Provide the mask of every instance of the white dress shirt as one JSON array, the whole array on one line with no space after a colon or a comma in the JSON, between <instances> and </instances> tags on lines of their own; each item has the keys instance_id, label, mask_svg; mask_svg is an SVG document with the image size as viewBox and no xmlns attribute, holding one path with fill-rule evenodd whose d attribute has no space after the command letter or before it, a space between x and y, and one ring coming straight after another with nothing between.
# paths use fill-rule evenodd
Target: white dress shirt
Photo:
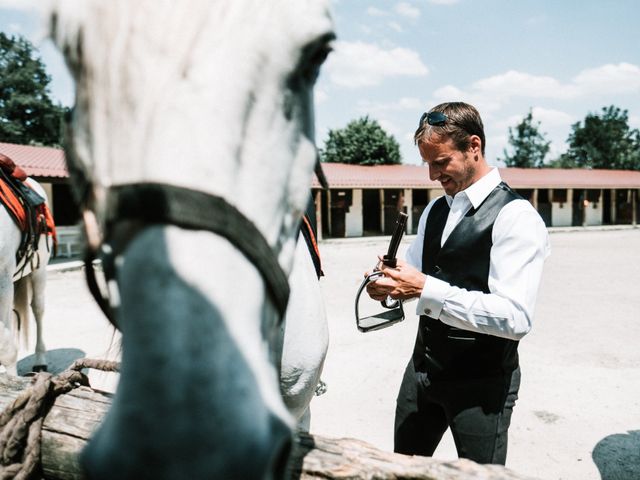
<instances>
[{"instance_id":1,"label":"white dress shirt","mask_svg":"<svg viewBox=\"0 0 640 480\"><path fill-rule=\"evenodd\" d=\"M550 252L547 228L540 216L528 201L523 199L511 201L500 210L493 227L488 284L490 293L471 291L453 286L446 282L428 275L416 308L417 315L427 315L453 327L518 340L531 330L536 299L544 262ZM472 207L477 208L501 181L498 169L494 168L485 176L453 197L446 195L450 210L442 237L442 245L457 224ZM417 236L405 254L407 262L421 270L426 220L436 198L427 205L419 220Z\"/></svg>"}]
</instances>

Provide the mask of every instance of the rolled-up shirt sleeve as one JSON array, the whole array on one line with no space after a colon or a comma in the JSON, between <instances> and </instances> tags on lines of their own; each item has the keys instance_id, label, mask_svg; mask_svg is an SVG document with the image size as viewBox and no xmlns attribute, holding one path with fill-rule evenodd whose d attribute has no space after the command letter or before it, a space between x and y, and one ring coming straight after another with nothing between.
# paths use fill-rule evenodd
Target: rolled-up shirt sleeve
<instances>
[{"instance_id":1,"label":"rolled-up shirt sleeve","mask_svg":"<svg viewBox=\"0 0 640 480\"><path fill-rule=\"evenodd\" d=\"M488 282L490 293L471 291L453 286L432 276L428 276L417 306L417 315L427 315L453 327L518 340L530 331L544 262L550 252L548 232L540 216L526 200L514 200L502 209L495 221L492 234L493 244L490 253L490 266Z\"/></svg>"}]
</instances>

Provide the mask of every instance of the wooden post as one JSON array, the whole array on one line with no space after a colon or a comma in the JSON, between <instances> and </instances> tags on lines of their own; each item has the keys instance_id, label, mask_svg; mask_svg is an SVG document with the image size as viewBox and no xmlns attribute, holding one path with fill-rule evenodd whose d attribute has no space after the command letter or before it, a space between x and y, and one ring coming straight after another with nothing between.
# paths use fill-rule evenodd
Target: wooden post
<instances>
[{"instance_id":1,"label":"wooden post","mask_svg":"<svg viewBox=\"0 0 640 480\"><path fill-rule=\"evenodd\" d=\"M582 195L582 199L583 197L581 208L582 206L582 219L581 223L583 227L587 227L587 210L588 206L587 201L587 192L586 190L582 190L583 194Z\"/></svg>"},{"instance_id":2,"label":"wooden post","mask_svg":"<svg viewBox=\"0 0 640 480\"><path fill-rule=\"evenodd\" d=\"M322 206L321 204L322 200L322 196L321 194L322 190L318 190L315 195L315 199L314 204L315 202L316 218L316 236L318 241L323 240L322 221Z\"/></svg>"},{"instance_id":3,"label":"wooden post","mask_svg":"<svg viewBox=\"0 0 640 480\"><path fill-rule=\"evenodd\" d=\"M407 456L379 450L365 442L353 439L336 439L301 433L295 437L294 446L290 459L287 477L293 479L352 479L375 478L381 480L421 479L462 480L532 480L503 467L495 465L480 465L468 460L443 461L425 457ZM78 459L80 453L108 410L112 399L112 395L85 387L80 387L64 395L58 397L44 421L41 438L41 456L43 479L48 480L79 480L84 478ZM30 379L0 374L0 411L12 402L20 393L31 385Z\"/></svg>"},{"instance_id":4,"label":"wooden post","mask_svg":"<svg viewBox=\"0 0 640 480\"><path fill-rule=\"evenodd\" d=\"M332 227L332 223L331 204L332 206L331 199L331 189L326 190L327 204L327 220L326 224L328 229L327 233L329 237L333 237Z\"/></svg>"},{"instance_id":5,"label":"wooden post","mask_svg":"<svg viewBox=\"0 0 640 480\"><path fill-rule=\"evenodd\" d=\"M406 234L412 234L413 216L413 203L412 205L413 198L412 189L404 189L404 204L406 208L406 212L408 217L406 226L405 231Z\"/></svg>"},{"instance_id":6,"label":"wooden post","mask_svg":"<svg viewBox=\"0 0 640 480\"><path fill-rule=\"evenodd\" d=\"M378 189L379 194L380 214L380 235L383 235L385 230L385 210L384 193L384 189Z\"/></svg>"}]
</instances>

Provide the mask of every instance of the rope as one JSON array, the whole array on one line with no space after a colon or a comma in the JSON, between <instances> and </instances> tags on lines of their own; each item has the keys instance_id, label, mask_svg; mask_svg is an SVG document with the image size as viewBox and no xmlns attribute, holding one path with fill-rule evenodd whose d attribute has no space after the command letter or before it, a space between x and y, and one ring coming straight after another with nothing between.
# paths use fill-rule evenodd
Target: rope
<instances>
[{"instance_id":1,"label":"rope","mask_svg":"<svg viewBox=\"0 0 640 480\"><path fill-rule=\"evenodd\" d=\"M0 480L25 480L33 478L36 473L40 471L40 447L41 431L44 420L58 396L67 393L80 385L90 387L88 378L81 370L88 368L111 372L119 372L119 362L81 358L75 361L68 369L56 376L43 372L37 373L33 378L31 387L25 390L9 405L0 414Z\"/></svg>"}]
</instances>

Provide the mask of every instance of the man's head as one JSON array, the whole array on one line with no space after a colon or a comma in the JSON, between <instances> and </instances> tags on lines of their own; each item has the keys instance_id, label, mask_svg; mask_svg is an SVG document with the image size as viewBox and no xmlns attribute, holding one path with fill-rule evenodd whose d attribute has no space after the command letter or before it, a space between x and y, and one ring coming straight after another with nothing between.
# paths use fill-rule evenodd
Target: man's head
<instances>
[{"instance_id":1,"label":"man's head","mask_svg":"<svg viewBox=\"0 0 640 480\"><path fill-rule=\"evenodd\" d=\"M414 141L418 145L423 161L429 165L430 178L435 181L440 181L447 195L454 195L468 187L487 173L490 169L484 158L485 138L482 121L479 112L472 106L462 102L452 102L438 105L422 115L418 128L414 136Z\"/></svg>"}]
</instances>

